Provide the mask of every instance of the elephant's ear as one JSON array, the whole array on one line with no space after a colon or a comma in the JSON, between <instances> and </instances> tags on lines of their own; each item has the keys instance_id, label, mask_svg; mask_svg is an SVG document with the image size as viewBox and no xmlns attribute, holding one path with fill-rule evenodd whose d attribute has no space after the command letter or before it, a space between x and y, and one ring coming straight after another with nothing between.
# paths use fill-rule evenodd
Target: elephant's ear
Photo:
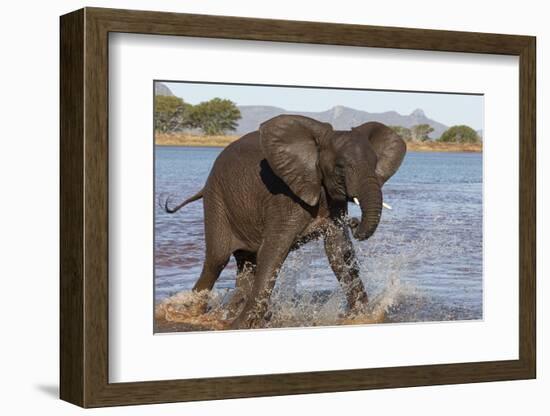
<instances>
[{"instance_id":1,"label":"elephant's ear","mask_svg":"<svg viewBox=\"0 0 550 416\"><path fill-rule=\"evenodd\" d=\"M382 186L391 176L393 176L400 166L405 156L407 150L407 146L404 140L396 133L392 129L381 123L375 122L369 122L352 129L353 133L368 137L370 144L377 156L377 162L375 172Z\"/></svg>"},{"instance_id":2,"label":"elephant's ear","mask_svg":"<svg viewBox=\"0 0 550 416\"><path fill-rule=\"evenodd\" d=\"M310 206L316 205L319 199L321 187L321 174L318 167L319 153L319 142L333 130L329 123L323 123L307 117L294 115L280 115L262 123L259 130L261 147L265 157L274 173L286 183L293 193Z\"/></svg>"}]
</instances>

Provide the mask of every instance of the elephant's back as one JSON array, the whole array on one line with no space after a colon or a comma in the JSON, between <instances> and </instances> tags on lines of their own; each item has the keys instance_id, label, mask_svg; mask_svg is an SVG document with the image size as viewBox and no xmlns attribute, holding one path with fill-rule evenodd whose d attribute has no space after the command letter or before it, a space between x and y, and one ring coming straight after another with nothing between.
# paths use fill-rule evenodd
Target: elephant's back
<instances>
[{"instance_id":1,"label":"elephant's back","mask_svg":"<svg viewBox=\"0 0 550 416\"><path fill-rule=\"evenodd\" d=\"M263 159L263 155L260 144L260 135L258 130L245 135L228 145L219 155L218 159L229 159L231 163L235 157L245 160L259 160Z\"/></svg>"},{"instance_id":2,"label":"elephant's back","mask_svg":"<svg viewBox=\"0 0 550 416\"><path fill-rule=\"evenodd\" d=\"M250 175L257 169L264 157L261 149L259 132L255 131L247 134L230 144L220 153L213 166L211 174L224 180L229 172L236 174L237 177Z\"/></svg>"}]
</instances>

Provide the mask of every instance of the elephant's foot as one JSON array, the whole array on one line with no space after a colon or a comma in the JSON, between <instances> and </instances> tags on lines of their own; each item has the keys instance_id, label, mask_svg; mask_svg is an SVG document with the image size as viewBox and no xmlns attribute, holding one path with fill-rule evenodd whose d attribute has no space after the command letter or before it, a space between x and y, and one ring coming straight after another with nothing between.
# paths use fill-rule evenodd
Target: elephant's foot
<instances>
[{"instance_id":1,"label":"elephant's foot","mask_svg":"<svg viewBox=\"0 0 550 416\"><path fill-rule=\"evenodd\" d=\"M384 308L373 308L373 305L369 304L367 295L363 291L363 294L359 294L352 306L350 306L349 311L344 317L341 317L340 324L350 325L371 324L384 322L386 313Z\"/></svg>"},{"instance_id":2,"label":"elephant's foot","mask_svg":"<svg viewBox=\"0 0 550 416\"><path fill-rule=\"evenodd\" d=\"M268 311L268 303L267 299L265 299L255 303L254 307L247 312L246 307L232 323L231 325L231 329L250 329L265 328L267 327L272 315L270 311Z\"/></svg>"},{"instance_id":3,"label":"elephant's foot","mask_svg":"<svg viewBox=\"0 0 550 416\"><path fill-rule=\"evenodd\" d=\"M341 319L341 324L365 324L384 323L386 316L386 312L384 308L380 308L374 307L365 303L357 303L354 307L350 309L347 315Z\"/></svg>"},{"instance_id":4,"label":"elephant's foot","mask_svg":"<svg viewBox=\"0 0 550 416\"><path fill-rule=\"evenodd\" d=\"M191 292L191 296L183 302L182 306L187 310L189 314L194 316L198 316L202 315L206 313L208 309L208 304L210 297L210 291L206 290L196 292L195 291Z\"/></svg>"},{"instance_id":5,"label":"elephant's foot","mask_svg":"<svg viewBox=\"0 0 550 416\"><path fill-rule=\"evenodd\" d=\"M353 298L354 300L351 304L350 311L357 311L362 312L366 310L368 306L369 302L367 294L363 291L356 294Z\"/></svg>"},{"instance_id":6,"label":"elephant's foot","mask_svg":"<svg viewBox=\"0 0 550 416\"><path fill-rule=\"evenodd\" d=\"M345 319L362 319L362 317L368 316L370 313L369 309L368 309L366 304L356 304L354 307L350 308L348 313L345 315Z\"/></svg>"},{"instance_id":7,"label":"elephant's foot","mask_svg":"<svg viewBox=\"0 0 550 416\"><path fill-rule=\"evenodd\" d=\"M210 292L206 290L198 292L185 292L179 293L166 299L157 307L156 314L168 321L175 322L182 322L191 318L195 318L205 314L207 312Z\"/></svg>"},{"instance_id":8,"label":"elephant's foot","mask_svg":"<svg viewBox=\"0 0 550 416\"><path fill-rule=\"evenodd\" d=\"M364 288L363 284L358 276L353 282L345 286L344 289L346 294L346 298L350 314L363 314L366 312L369 302L368 296Z\"/></svg>"},{"instance_id":9,"label":"elephant's foot","mask_svg":"<svg viewBox=\"0 0 550 416\"><path fill-rule=\"evenodd\" d=\"M243 308L246 303L247 297L245 291L237 287L233 292L231 297L225 308L226 310L224 314L224 319L231 321L235 319L239 314Z\"/></svg>"}]
</instances>

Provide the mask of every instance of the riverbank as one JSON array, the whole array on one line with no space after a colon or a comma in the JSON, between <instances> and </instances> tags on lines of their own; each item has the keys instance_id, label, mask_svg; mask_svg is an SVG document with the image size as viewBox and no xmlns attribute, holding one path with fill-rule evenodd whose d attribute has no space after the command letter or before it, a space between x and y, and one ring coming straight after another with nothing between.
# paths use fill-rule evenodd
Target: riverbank
<instances>
[{"instance_id":1,"label":"riverbank","mask_svg":"<svg viewBox=\"0 0 550 416\"><path fill-rule=\"evenodd\" d=\"M207 147L224 147L228 145L239 138L239 136L231 135L207 136L184 134L164 134L160 133L155 135L155 144L161 146ZM408 151L419 152L482 152L482 143L463 144L457 143L423 142L407 142Z\"/></svg>"}]
</instances>

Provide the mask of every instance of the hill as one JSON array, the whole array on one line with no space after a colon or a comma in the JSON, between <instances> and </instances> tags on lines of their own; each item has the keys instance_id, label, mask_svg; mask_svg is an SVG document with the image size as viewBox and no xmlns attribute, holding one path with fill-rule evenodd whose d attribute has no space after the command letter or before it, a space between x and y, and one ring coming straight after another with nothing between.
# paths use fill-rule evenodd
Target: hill
<instances>
[{"instance_id":1,"label":"hill","mask_svg":"<svg viewBox=\"0 0 550 416\"><path fill-rule=\"evenodd\" d=\"M155 95L171 96L175 96L174 95L170 89L164 84L160 82L155 82Z\"/></svg>"},{"instance_id":2,"label":"hill","mask_svg":"<svg viewBox=\"0 0 550 416\"><path fill-rule=\"evenodd\" d=\"M337 105L325 111L318 112L294 111L274 106L256 105L244 105L238 107L241 113L241 119L237 121L236 135L242 135L258 129L259 125L263 122L273 117L283 114L294 114L307 116L317 120L330 123L336 130L348 130L351 128L370 121L377 121L390 126L400 126L408 128L420 124L428 124L435 130L429 135L433 139L437 139L449 127L433 119L428 118L422 109L417 109L407 115L402 115L395 111L390 111L377 113L373 113L343 106ZM170 89L160 81L155 84L155 95L174 95Z\"/></svg>"},{"instance_id":3,"label":"hill","mask_svg":"<svg viewBox=\"0 0 550 416\"><path fill-rule=\"evenodd\" d=\"M377 121L390 126L397 125L409 128L415 125L422 124L429 124L434 130L430 135L432 139L439 138L448 127L443 124L429 118L425 114L422 109L417 109L408 115L402 115L394 111L378 113L373 113L342 106L335 106L326 111L320 112L290 111L279 107L263 106L238 106L242 117L238 124L236 134L241 135L251 131L257 130L261 122L281 114L295 114L307 116L317 120L330 123L336 130L348 130L351 128L370 121Z\"/></svg>"}]
</instances>

